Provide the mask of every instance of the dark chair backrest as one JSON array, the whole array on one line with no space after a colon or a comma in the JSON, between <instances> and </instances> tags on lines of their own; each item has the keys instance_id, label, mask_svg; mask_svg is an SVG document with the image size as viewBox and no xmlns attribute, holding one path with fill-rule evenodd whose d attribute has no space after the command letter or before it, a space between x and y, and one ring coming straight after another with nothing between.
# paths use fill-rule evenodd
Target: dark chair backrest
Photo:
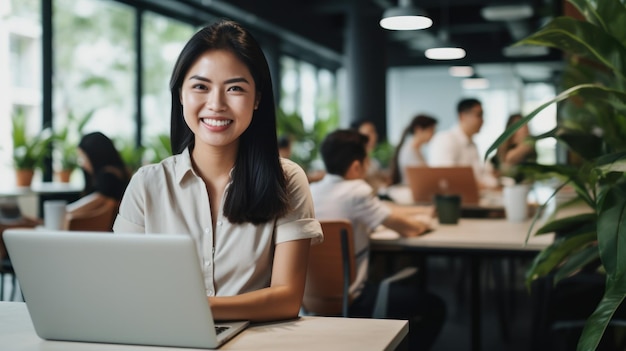
<instances>
[{"instance_id":1,"label":"dark chair backrest","mask_svg":"<svg viewBox=\"0 0 626 351\"><path fill-rule=\"evenodd\" d=\"M324 236L323 243L312 246L310 250L307 277L303 303L304 311L317 315L332 316L347 316L348 307L351 301L349 294L349 287L355 278L355 260L353 234L351 222L346 219L339 219L335 220L320 220Z\"/></svg>"}]
</instances>

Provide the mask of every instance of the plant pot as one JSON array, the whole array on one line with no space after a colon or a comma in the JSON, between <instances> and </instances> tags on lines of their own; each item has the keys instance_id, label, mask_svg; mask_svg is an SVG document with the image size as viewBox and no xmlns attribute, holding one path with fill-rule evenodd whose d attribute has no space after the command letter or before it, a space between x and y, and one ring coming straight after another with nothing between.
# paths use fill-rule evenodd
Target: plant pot
<instances>
[{"instance_id":1,"label":"plant pot","mask_svg":"<svg viewBox=\"0 0 626 351\"><path fill-rule=\"evenodd\" d=\"M59 170L61 171L57 171L56 174L58 181L62 182L63 183L69 183L71 175L73 172L73 170Z\"/></svg>"},{"instance_id":2,"label":"plant pot","mask_svg":"<svg viewBox=\"0 0 626 351\"><path fill-rule=\"evenodd\" d=\"M20 187L28 187L31 185L34 174L34 170L30 169L17 169L16 172L16 185Z\"/></svg>"}]
</instances>

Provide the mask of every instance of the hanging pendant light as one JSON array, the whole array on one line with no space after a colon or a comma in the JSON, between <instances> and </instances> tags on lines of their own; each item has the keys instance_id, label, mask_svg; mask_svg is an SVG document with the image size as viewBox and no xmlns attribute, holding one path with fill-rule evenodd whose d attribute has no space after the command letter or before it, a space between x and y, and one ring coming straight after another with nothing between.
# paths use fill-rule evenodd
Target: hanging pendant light
<instances>
[{"instance_id":1,"label":"hanging pendant light","mask_svg":"<svg viewBox=\"0 0 626 351\"><path fill-rule=\"evenodd\" d=\"M388 9L383 13L383 16L379 23L381 27L390 30L418 30L431 27L433 22L424 12L412 5L411 0L399 0L399 5L400 6Z\"/></svg>"},{"instance_id":2,"label":"hanging pendant light","mask_svg":"<svg viewBox=\"0 0 626 351\"><path fill-rule=\"evenodd\" d=\"M429 59L434 60L454 60L464 58L466 55L466 51L462 48L453 46L449 41L448 28L448 13L447 2L442 5L442 28L439 32L439 38L440 46L427 49L425 52L425 56Z\"/></svg>"},{"instance_id":3,"label":"hanging pendant light","mask_svg":"<svg viewBox=\"0 0 626 351\"><path fill-rule=\"evenodd\" d=\"M466 52L463 48L451 46L449 43L448 37L446 29L440 31L439 36L440 41L442 45L438 47L430 48L425 51L425 56L430 59L435 60L452 60L464 58L466 56Z\"/></svg>"}]
</instances>

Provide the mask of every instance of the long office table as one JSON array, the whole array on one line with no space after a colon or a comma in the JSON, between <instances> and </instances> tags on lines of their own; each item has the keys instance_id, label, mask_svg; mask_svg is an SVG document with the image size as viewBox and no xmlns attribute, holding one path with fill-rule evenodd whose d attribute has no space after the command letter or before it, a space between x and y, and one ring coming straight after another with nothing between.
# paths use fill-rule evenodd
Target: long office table
<instances>
[{"instance_id":1,"label":"long office table","mask_svg":"<svg viewBox=\"0 0 626 351\"><path fill-rule=\"evenodd\" d=\"M410 238L402 238L388 229L374 233L371 240L371 249L373 253L413 252L424 256L433 255L440 255L468 257L470 265L470 297L471 305L470 309L471 327L470 336L471 350L481 350L481 332L480 269L481 259L486 256L501 257L532 257L553 242L554 234L548 234L530 237L528 243L524 243L531 224L531 219L524 222L510 222L505 219L471 219L461 218L457 225L437 225L433 231L422 236Z\"/></svg>"},{"instance_id":2,"label":"long office table","mask_svg":"<svg viewBox=\"0 0 626 351\"><path fill-rule=\"evenodd\" d=\"M328 351L361 350L394 350L402 343L408 332L408 322L403 320L392 320L322 317L301 317L294 320L252 325L224 345L218 350L254 350L258 351L269 350L275 351L288 350L324 350ZM0 302L0 350L38 351L145 351L189 351L197 349L94 343L51 341L40 339L36 334L25 304L18 302Z\"/></svg>"}]
</instances>

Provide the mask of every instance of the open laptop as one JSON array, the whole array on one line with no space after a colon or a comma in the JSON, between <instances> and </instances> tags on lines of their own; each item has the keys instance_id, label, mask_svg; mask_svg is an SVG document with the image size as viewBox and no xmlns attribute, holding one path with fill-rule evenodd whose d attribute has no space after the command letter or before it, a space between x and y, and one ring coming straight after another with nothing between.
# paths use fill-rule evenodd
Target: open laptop
<instances>
[{"instance_id":1,"label":"open laptop","mask_svg":"<svg viewBox=\"0 0 626 351\"><path fill-rule=\"evenodd\" d=\"M405 168L407 180L414 202L420 204L432 203L434 195L438 193L455 194L461 195L462 209L461 217L477 217L481 218L488 217L497 218L504 217L504 209L502 204L493 204L492 201L481 201L481 196L478 185L472 167L468 166L462 167L409 167Z\"/></svg>"},{"instance_id":2,"label":"open laptop","mask_svg":"<svg viewBox=\"0 0 626 351\"><path fill-rule=\"evenodd\" d=\"M432 203L434 195L439 193L456 194L461 195L461 201L463 205L478 205L480 199L478 186L473 171L471 167L407 167L405 170L408 184L412 192L413 198L416 203Z\"/></svg>"},{"instance_id":3,"label":"open laptop","mask_svg":"<svg viewBox=\"0 0 626 351\"><path fill-rule=\"evenodd\" d=\"M186 235L154 235L56 231L36 229L11 229L5 231L3 236L36 332L43 339L72 341L202 348L217 348L249 325L247 321L219 324L214 323L207 299L198 257L193 239Z\"/></svg>"}]
</instances>

